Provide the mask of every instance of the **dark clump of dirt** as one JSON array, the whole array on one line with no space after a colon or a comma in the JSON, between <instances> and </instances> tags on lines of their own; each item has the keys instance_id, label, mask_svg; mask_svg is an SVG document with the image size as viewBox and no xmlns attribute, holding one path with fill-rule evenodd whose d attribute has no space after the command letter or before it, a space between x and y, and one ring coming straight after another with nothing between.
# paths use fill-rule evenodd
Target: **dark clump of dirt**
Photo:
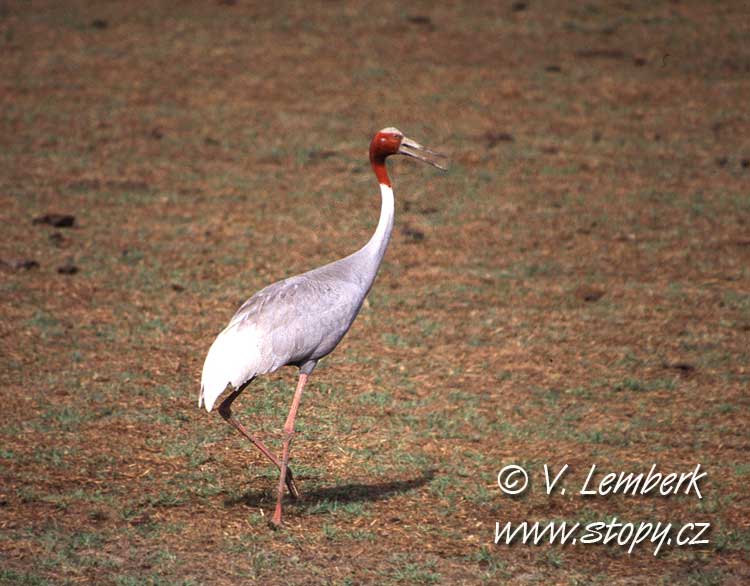
<instances>
[{"instance_id":1,"label":"dark clump of dirt","mask_svg":"<svg viewBox=\"0 0 750 586\"><path fill-rule=\"evenodd\" d=\"M696 367L693 363L677 361L679 362L668 363L664 363L664 368L678 371L681 375L688 375L692 374L696 371Z\"/></svg>"},{"instance_id":2,"label":"dark clump of dirt","mask_svg":"<svg viewBox=\"0 0 750 586\"><path fill-rule=\"evenodd\" d=\"M44 224L59 228L73 227L75 223L75 216L68 214L49 213L37 217L32 220L32 224Z\"/></svg>"},{"instance_id":3,"label":"dark clump of dirt","mask_svg":"<svg viewBox=\"0 0 750 586\"><path fill-rule=\"evenodd\" d=\"M580 299L586 302L593 302L597 301L603 297L606 292L604 288L596 286L583 285L579 287L575 290L575 296Z\"/></svg>"},{"instance_id":4,"label":"dark clump of dirt","mask_svg":"<svg viewBox=\"0 0 750 586\"><path fill-rule=\"evenodd\" d=\"M424 28L426 30L431 31L435 31L435 26L432 20L429 16L421 15L412 15L407 17L407 21L412 24L414 24Z\"/></svg>"},{"instance_id":5,"label":"dark clump of dirt","mask_svg":"<svg viewBox=\"0 0 750 586\"><path fill-rule=\"evenodd\" d=\"M515 140L514 136L508 132L502 131L487 131L481 137L485 142L488 149L492 149L500 143L503 142L514 142Z\"/></svg>"},{"instance_id":6,"label":"dark clump of dirt","mask_svg":"<svg viewBox=\"0 0 750 586\"><path fill-rule=\"evenodd\" d=\"M69 259L63 264L58 266L57 271L59 274L69 275L73 275L79 273L79 269L74 263L73 259Z\"/></svg>"},{"instance_id":7,"label":"dark clump of dirt","mask_svg":"<svg viewBox=\"0 0 750 586\"><path fill-rule=\"evenodd\" d=\"M62 247L66 243L66 239L64 235L60 232L54 232L49 235L49 239L50 243L57 247Z\"/></svg>"},{"instance_id":8,"label":"dark clump of dirt","mask_svg":"<svg viewBox=\"0 0 750 586\"><path fill-rule=\"evenodd\" d=\"M13 259L9 260L0 260L0 264L1 264L15 270L27 270L39 268L40 265L38 261L31 259Z\"/></svg>"},{"instance_id":9,"label":"dark clump of dirt","mask_svg":"<svg viewBox=\"0 0 750 586\"><path fill-rule=\"evenodd\" d=\"M412 226L408 223L404 223L400 230L401 233L405 238L407 242L414 243L422 242L425 238L425 233L421 230Z\"/></svg>"}]
</instances>

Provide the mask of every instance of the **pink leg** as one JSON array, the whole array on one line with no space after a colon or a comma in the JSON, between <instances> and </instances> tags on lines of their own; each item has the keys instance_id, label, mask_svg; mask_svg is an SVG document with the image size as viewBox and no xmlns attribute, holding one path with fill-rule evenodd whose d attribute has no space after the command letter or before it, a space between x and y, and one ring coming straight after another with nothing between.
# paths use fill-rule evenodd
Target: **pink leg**
<instances>
[{"instance_id":1,"label":"pink leg","mask_svg":"<svg viewBox=\"0 0 750 586\"><path fill-rule=\"evenodd\" d=\"M232 425L243 435L255 445L266 457L274 463L279 470L281 470L281 464L274 454L265 446L261 440L250 434L238 420L233 416L230 408L231 404L242 391L244 389L241 388L232 392L221 404L218 410L221 415L226 421ZM294 499L298 498L299 494L293 480L292 472L289 468L285 483Z\"/></svg>"},{"instance_id":2,"label":"pink leg","mask_svg":"<svg viewBox=\"0 0 750 586\"><path fill-rule=\"evenodd\" d=\"M283 449L279 484L276 508L271 522L277 527L281 525L282 517L282 504L285 482L288 470L288 465L290 445L294 434L294 425L296 414L301 398L302 392L308 378L308 374L300 374L297 386L295 392L291 408L283 429L285 436L283 442Z\"/></svg>"}]
</instances>

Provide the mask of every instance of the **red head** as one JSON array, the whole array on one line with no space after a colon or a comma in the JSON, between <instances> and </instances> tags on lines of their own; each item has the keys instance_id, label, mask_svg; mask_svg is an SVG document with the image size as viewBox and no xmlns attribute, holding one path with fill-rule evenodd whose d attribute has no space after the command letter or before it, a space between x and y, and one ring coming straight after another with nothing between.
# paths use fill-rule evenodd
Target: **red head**
<instances>
[{"instance_id":1,"label":"red head","mask_svg":"<svg viewBox=\"0 0 750 586\"><path fill-rule=\"evenodd\" d=\"M424 147L412 140L404 136L402 132L395 128L390 127L381 130L375 135L370 146L370 160L374 171L380 183L391 186L385 165L385 159L391 155L405 155L418 159L445 170L444 156Z\"/></svg>"}]
</instances>

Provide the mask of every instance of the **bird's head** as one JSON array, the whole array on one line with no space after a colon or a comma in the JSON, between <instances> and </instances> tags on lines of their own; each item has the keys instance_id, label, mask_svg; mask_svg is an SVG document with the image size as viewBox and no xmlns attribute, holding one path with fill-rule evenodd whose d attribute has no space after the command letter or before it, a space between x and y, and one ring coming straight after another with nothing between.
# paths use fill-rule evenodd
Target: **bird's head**
<instances>
[{"instance_id":1,"label":"bird's head","mask_svg":"<svg viewBox=\"0 0 750 586\"><path fill-rule=\"evenodd\" d=\"M415 141L407 137L398 129L390 127L379 131L372 140L370 147L370 159L373 165L382 165L387 157L393 155L403 155L420 160L443 170L447 170L447 158L443 155L421 145Z\"/></svg>"}]
</instances>

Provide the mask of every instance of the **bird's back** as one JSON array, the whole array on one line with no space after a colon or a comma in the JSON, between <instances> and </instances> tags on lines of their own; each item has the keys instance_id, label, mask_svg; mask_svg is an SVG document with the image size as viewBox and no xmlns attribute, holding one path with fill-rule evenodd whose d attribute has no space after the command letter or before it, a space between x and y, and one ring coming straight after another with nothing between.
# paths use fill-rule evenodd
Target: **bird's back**
<instances>
[{"instance_id":1,"label":"bird's back","mask_svg":"<svg viewBox=\"0 0 750 586\"><path fill-rule=\"evenodd\" d=\"M343 337L353 322L372 283L367 271L359 270L356 255L346 258L302 274L279 281L257 292L242 305L213 343L204 364L199 405L203 402L209 411L229 382L236 389L258 375L272 372L285 365L299 365L318 360L332 351Z\"/></svg>"}]
</instances>

